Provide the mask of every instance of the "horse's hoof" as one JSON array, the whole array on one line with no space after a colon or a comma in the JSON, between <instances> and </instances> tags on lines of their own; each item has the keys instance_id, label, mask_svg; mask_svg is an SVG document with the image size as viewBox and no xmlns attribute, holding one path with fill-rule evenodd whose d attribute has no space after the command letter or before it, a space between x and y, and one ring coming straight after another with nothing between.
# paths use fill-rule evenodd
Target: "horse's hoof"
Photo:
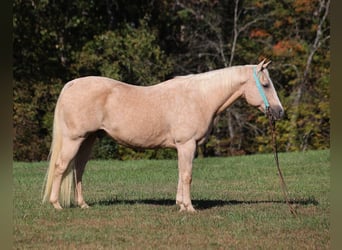
<instances>
[{"instance_id":1,"label":"horse's hoof","mask_svg":"<svg viewBox=\"0 0 342 250\"><path fill-rule=\"evenodd\" d=\"M87 209L91 207L87 204L85 203L84 203L80 206L82 210L83 209Z\"/></svg>"},{"instance_id":2,"label":"horse's hoof","mask_svg":"<svg viewBox=\"0 0 342 250\"><path fill-rule=\"evenodd\" d=\"M190 206L186 208L186 211L192 213L196 213L197 211L191 206Z\"/></svg>"},{"instance_id":3,"label":"horse's hoof","mask_svg":"<svg viewBox=\"0 0 342 250\"><path fill-rule=\"evenodd\" d=\"M184 204L182 204L181 203L179 212L188 212L193 213L198 212L192 207L194 206L184 206Z\"/></svg>"},{"instance_id":4,"label":"horse's hoof","mask_svg":"<svg viewBox=\"0 0 342 250\"><path fill-rule=\"evenodd\" d=\"M63 209L59 203L60 202L53 202L52 204L55 209L58 210L58 211Z\"/></svg>"},{"instance_id":5,"label":"horse's hoof","mask_svg":"<svg viewBox=\"0 0 342 250\"><path fill-rule=\"evenodd\" d=\"M183 206L181 206L179 212L183 212L187 211L185 207Z\"/></svg>"}]
</instances>

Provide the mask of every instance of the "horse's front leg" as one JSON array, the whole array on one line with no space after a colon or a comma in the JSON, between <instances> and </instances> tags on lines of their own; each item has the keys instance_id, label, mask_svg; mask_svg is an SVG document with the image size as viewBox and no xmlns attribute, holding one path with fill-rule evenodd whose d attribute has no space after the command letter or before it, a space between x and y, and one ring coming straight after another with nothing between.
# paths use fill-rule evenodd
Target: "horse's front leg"
<instances>
[{"instance_id":1,"label":"horse's front leg","mask_svg":"<svg viewBox=\"0 0 342 250\"><path fill-rule=\"evenodd\" d=\"M180 211L185 211L194 212L195 210L192 205L190 192L190 188L192 179L192 164L196 147L196 142L192 140L185 143L177 145L178 158L178 162L179 178L177 191L176 202L180 207Z\"/></svg>"},{"instance_id":2,"label":"horse's front leg","mask_svg":"<svg viewBox=\"0 0 342 250\"><path fill-rule=\"evenodd\" d=\"M178 183L176 199L176 204L180 206L180 211L185 211L186 209L184 205L183 204L183 187L182 183L181 174L180 167L179 170L179 174Z\"/></svg>"}]
</instances>

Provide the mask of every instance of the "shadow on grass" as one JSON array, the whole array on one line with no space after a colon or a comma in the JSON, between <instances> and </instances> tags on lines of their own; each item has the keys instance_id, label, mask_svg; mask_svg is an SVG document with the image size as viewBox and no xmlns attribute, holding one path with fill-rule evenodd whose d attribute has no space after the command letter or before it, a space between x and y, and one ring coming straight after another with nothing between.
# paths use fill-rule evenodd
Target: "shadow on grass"
<instances>
[{"instance_id":1,"label":"shadow on grass","mask_svg":"<svg viewBox=\"0 0 342 250\"><path fill-rule=\"evenodd\" d=\"M286 204L285 200L252 200L248 201L240 200L198 200L194 199L196 200L192 200L193 205L196 209L200 210L204 210L209 209L214 207L218 207L238 205L247 204L271 204L282 203ZM94 205L105 206L109 206L123 204L146 204L164 206L173 206L176 204L174 199L139 199L135 200L115 199L111 199L109 200L103 200L91 203L89 203L90 206ZM290 200L290 203L296 205L313 205L317 206L319 203L314 197L308 197L310 198L294 199Z\"/></svg>"}]
</instances>

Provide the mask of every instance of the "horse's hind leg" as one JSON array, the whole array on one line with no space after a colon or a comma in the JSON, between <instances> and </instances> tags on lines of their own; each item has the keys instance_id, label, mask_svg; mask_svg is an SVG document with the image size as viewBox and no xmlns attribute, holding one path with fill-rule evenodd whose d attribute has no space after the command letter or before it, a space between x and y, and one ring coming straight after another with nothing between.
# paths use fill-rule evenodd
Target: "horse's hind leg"
<instances>
[{"instance_id":1,"label":"horse's hind leg","mask_svg":"<svg viewBox=\"0 0 342 250\"><path fill-rule=\"evenodd\" d=\"M96 139L96 133L89 135L81 145L79 150L76 156L75 162L76 176L76 195L75 199L76 199L78 205L82 208L87 208L89 207L85 201L83 196L82 189L82 178L86 164L89 158L91 151L93 145Z\"/></svg>"},{"instance_id":2,"label":"horse's hind leg","mask_svg":"<svg viewBox=\"0 0 342 250\"><path fill-rule=\"evenodd\" d=\"M55 168L52 185L50 197L50 203L57 209L62 209L62 208L59 202L59 197L61 184L63 176L63 175L66 171L71 161L72 161L76 154L83 140L83 138L79 138L75 140L64 137L62 141L62 147L60 153L56 162Z\"/></svg>"}]
</instances>

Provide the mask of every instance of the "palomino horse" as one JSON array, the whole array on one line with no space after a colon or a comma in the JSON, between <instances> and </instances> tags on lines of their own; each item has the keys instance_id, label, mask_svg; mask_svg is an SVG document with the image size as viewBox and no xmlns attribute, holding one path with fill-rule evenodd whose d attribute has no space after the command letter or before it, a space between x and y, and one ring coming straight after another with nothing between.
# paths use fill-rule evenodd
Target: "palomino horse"
<instances>
[{"instance_id":1,"label":"palomino horse","mask_svg":"<svg viewBox=\"0 0 342 250\"><path fill-rule=\"evenodd\" d=\"M268 64L264 60L257 65L236 66L199 74L178 77L153 86L144 87L129 85L109 78L92 76L75 79L67 83L62 90L55 108L53 130L53 138L51 147L49 168L47 172L43 202L49 200L56 209L70 206L72 189L75 189L75 200L80 207L84 208L88 207L83 197L82 190L82 175L98 131L104 131L120 144L137 148L147 148L168 147L177 149L179 174L176 201L182 211L194 211L190 196L190 186L192 178L192 164L196 146L204 142L211 128L215 117L230 106L237 98L244 97L249 104L258 108L264 112L269 111L275 119L279 119L283 114L283 109L266 68Z\"/></svg>"}]
</instances>

